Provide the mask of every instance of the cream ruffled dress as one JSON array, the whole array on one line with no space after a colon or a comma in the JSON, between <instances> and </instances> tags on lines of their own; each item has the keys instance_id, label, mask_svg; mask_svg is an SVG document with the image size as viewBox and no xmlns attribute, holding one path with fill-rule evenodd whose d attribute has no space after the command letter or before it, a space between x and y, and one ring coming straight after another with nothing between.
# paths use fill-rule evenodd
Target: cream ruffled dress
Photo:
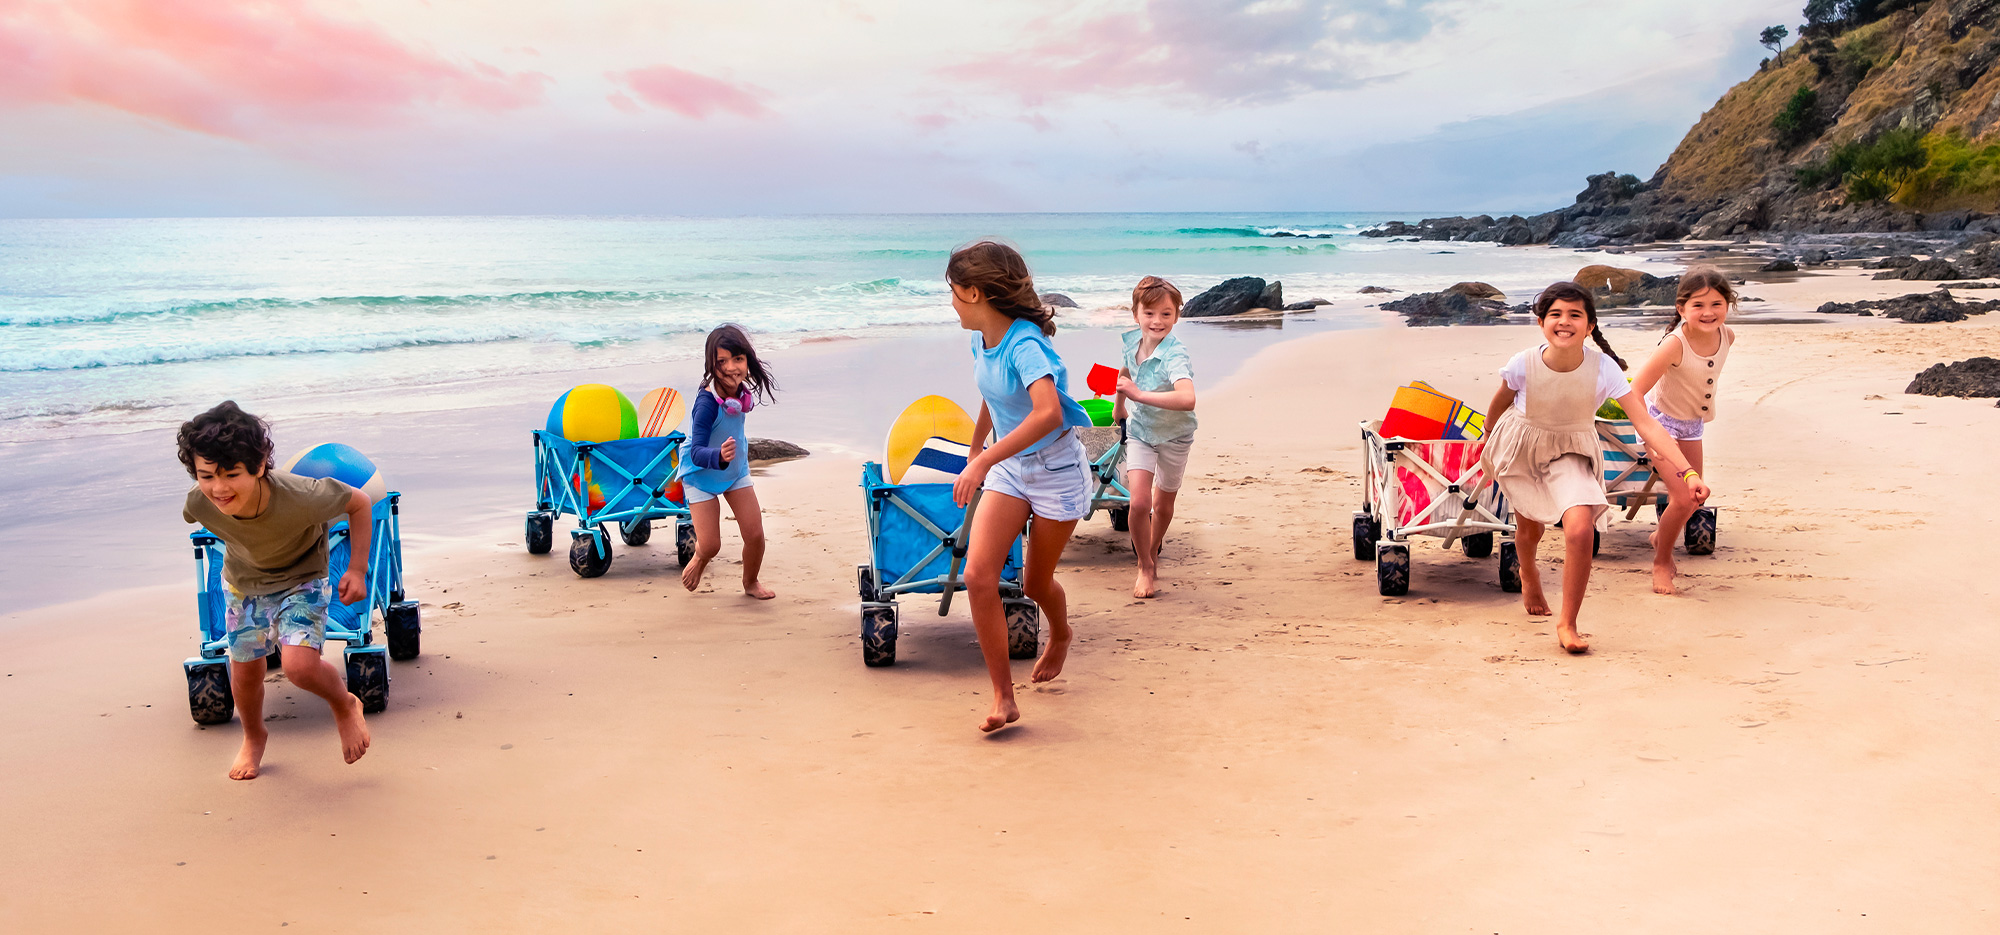
<instances>
[{"instance_id":1,"label":"cream ruffled dress","mask_svg":"<svg viewBox=\"0 0 2000 935\"><path fill-rule=\"evenodd\" d=\"M1597 386L1601 353L1586 347L1583 363L1569 373L1549 369L1539 352L1530 353L1522 407L1509 406L1487 434L1481 460L1487 475L1493 478L1517 515L1548 525L1559 521L1568 508L1580 505L1594 508L1593 520L1604 527L1608 508L1603 480L1602 448L1594 427L1595 413L1602 402Z\"/></svg>"}]
</instances>

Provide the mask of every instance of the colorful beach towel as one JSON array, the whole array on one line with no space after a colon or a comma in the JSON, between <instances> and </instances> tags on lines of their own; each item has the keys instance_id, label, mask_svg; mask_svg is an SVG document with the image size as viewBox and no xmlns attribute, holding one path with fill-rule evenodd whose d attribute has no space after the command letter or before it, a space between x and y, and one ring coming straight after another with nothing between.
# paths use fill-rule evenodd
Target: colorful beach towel
<instances>
[{"instance_id":1,"label":"colorful beach towel","mask_svg":"<svg viewBox=\"0 0 2000 935\"><path fill-rule=\"evenodd\" d=\"M1410 385L1399 387L1395 392L1390 409L1383 419L1380 433L1385 438L1469 440L1483 437L1485 420L1484 415L1456 398L1441 392L1423 381L1413 381Z\"/></svg>"},{"instance_id":2,"label":"colorful beach towel","mask_svg":"<svg viewBox=\"0 0 2000 935\"><path fill-rule=\"evenodd\" d=\"M1424 522L1451 521L1464 509L1463 495L1450 493L1447 484L1456 484L1464 491L1484 482L1484 474L1479 462L1484 442L1460 443L1439 442L1432 444L1415 444L1405 447L1396 467L1396 481L1403 494L1397 507L1398 525L1408 525L1420 519ZM1487 483L1478 498L1482 502L1493 503L1497 488ZM1405 463L1412 458L1422 460L1435 474Z\"/></svg>"}]
</instances>

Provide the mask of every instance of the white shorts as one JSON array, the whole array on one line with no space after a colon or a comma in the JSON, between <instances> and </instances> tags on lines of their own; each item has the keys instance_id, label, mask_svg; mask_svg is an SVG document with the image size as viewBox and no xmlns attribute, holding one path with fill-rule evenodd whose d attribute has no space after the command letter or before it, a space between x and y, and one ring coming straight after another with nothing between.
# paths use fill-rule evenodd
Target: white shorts
<instances>
[{"instance_id":1,"label":"white shorts","mask_svg":"<svg viewBox=\"0 0 2000 935\"><path fill-rule=\"evenodd\" d=\"M687 504L691 505L698 502L704 502L716 499L718 495L700 489L693 485L684 483L683 490ZM726 489L725 493L752 487L753 483L752 477L747 474Z\"/></svg>"},{"instance_id":2,"label":"white shorts","mask_svg":"<svg viewBox=\"0 0 2000 935\"><path fill-rule=\"evenodd\" d=\"M1154 474L1154 485L1162 492L1177 492L1181 487L1192 442L1192 436L1154 445L1127 437L1126 458L1126 471L1144 471Z\"/></svg>"},{"instance_id":3,"label":"white shorts","mask_svg":"<svg viewBox=\"0 0 2000 935\"><path fill-rule=\"evenodd\" d=\"M1084 447L1074 432L1069 432L1042 450L1012 457L995 465L986 476L984 487L988 492L1005 494L1026 501L1036 517L1058 522L1080 520L1088 511L1090 503L1089 472Z\"/></svg>"}]
</instances>

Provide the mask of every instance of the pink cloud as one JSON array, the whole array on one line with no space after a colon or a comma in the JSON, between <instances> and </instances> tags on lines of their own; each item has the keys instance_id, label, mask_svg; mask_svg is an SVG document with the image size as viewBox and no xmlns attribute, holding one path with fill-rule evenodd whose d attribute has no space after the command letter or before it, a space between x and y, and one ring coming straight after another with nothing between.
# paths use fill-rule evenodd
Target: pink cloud
<instances>
[{"instance_id":1,"label":"pink cloud","mask_svg":"<svg viewBox=\"0 0 2000 935\"><path fill-rule=\"evenodd\" d=\"M0 100L94 103L214 135L242 138L260 135L271 123L381 124L425 104L489 112L508 110L539 103L549 78L539 73L508 73L485 63L457 64L402 43L374 24L336 19L311 8L310 0L71 0L62 4L0 0Z\"/></svg>"},{"instance_id":2,"label":"pink cloud","mask_svg":"<svg viewBox=\"0 0 2000 935\"><path fill-rule=\"evenodd\" d=\"M655 66L618 73L608 73L607 77L624 83L642 100L653 106L696 119L703 119L718 110L752 118L763 116L771 112L762 102L765 92L748 85L739 85L666 65Z\"/></svg>"},{"instance_id":3,"label":"pink cloud","mask_svg":"<svg viewBox=\"0 0 2000 935\"><path fill-rule=\"evenodd\" d=\"M931 113L917 116L912 121L921 129L927 131L935 131L944 129L955 122L953 118L943 114Z\"/></svg>"}]
</instances>

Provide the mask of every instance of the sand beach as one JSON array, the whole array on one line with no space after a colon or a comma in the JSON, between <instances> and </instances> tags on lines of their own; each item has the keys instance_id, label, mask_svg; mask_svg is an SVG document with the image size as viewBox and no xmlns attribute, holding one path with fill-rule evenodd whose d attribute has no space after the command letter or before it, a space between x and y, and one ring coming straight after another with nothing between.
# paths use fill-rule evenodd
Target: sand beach
<instances>
[{"instance_id":1,"label":"sand beach","mask_svg":"<svg viewBox=\"0 0 2000 935\"><path fill-rule=\"evenodd\" d=\"M866 445L817 446L796 427L894 416L860 376L892 355L949 395L971 398L959 334L802 345L777 361L844 387L782 402L762 430L816 447L811 458L759 468L773 602L737 594L734 529L699 593L679 588L670 538L620 550L608 575L587 581L520 543L528 430L546 406L544 387L472 406L444 387L411 404L401 432L486 440L469 466L443 450L404 463L411 593L423 602L424 656L399 664L367 757L343 766L324 707L278 680L269 687L271 746L258 781L225 778L240 730L190 723L178 661L192 649L192 602L185 583L113 588L0 616L0 697L11 716L0 761L0 927L10 931L395 931L982 932L1025 927L1068 932L1987 932L1999 925L2000 829L1997 591L1986 541L1994 528L1992 401L1904 396L1911 375L1936 362L2000 354L2000 321L1929 325L1810 314L1820 301L1916 291L1844 268L1750 284L1727 399L1706 448L1721 530L1715 555L1683 559L1680 596L1650 593L1647 515L1611 526L1583 615L1593 652L1574 659L1496 583L1495 563L1417 544L1410 595L1384 599L1347 543L1360 459L1357 422L1379 414L1395 384L1421 378L1484 406L1505 358L1536 340L1532 327L1348 328L1265 333L1201 388L1201 431L1165 557L1160 598L1134 602L1130 545L1101 516L1080 526L1061 571L1079 638L1061 679L1031 688L1018 662L1023 722L992 737L976 732L986 689L967 612L908 600L896 667L863 668L852 571L864 543L857 480ZM1606 332L1636 362L1658 333L1621 319ZM156 517L110 515L67 536L128 523L184 535ZM167 462L159 437L119 441ZM1561 558L1543 549L1552 595ZM324 426L279 425L300 440Z\"/></svg>"}]
</instances>

